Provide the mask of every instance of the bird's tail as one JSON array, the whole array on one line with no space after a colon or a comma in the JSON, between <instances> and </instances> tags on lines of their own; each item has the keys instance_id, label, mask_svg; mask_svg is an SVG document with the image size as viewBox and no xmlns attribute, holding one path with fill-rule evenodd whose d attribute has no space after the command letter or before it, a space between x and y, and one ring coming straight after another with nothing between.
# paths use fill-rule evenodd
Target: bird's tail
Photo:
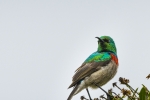
<instances>
[{"instance_id":1,"label":"bird's tail","mask_svg":"<svg viewBox=\"0 0 150 100\"><path fill-rule=\"evenodd\" d=\"M76 93L78 89L79 85L76 85L70 94L67 100L71 100L72 98Z\"/></svg>"}]
</instances>

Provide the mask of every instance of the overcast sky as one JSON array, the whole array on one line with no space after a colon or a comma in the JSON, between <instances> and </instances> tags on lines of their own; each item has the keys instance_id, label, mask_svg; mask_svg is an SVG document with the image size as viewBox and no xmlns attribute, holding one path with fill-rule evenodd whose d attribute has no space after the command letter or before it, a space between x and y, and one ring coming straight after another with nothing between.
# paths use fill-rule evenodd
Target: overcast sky
<instances>
[{"instance_id":1,"label":"overcast sky","mask_svg":"<svg viewBox=\"0 0 150 100\"><path fill-rule=\"evenodd\" d=\"M117 75L108 83L102 87L106 90L111 88L113 82L118 82L118 77L124 77L130 79L130 83L133 88L141 87L141 83L149 86L150 81L145 78L150 72L150 5L150 1L146 0L142 2L141 0L129 0L131 1L123 0L94 0L44 0L23 0L25 1L17 0L0 0L0 100L66 100L72 90L73 89L67 89L71 83L74 72L90 54L97 50L97 41L96 36L100 36L107 35L112 37L116 43L119 60L119 67ZM90 90L92 98L105 94L98 89L96 90ZM84 96L88 97L86 91L84 90L77 95L71 100L79 100L80 96L84 95ZM113 90L118 91L115 87Z\"/></svg>"}]
</instances>

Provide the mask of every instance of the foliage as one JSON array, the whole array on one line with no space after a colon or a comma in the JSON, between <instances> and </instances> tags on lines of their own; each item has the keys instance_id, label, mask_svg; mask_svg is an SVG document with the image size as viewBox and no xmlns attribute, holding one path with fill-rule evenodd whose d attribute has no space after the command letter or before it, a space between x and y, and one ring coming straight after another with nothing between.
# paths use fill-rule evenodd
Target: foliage
<instances>
[{"instance_id":1,"label":"foliage","mask_svg":"<svg viewBox=\"0 0 150 100\"><path fill-rule=\"evenodd\" d=\"M100 89L106 93L107 97L106 97L103 95L98 98L94 98L93 100L150 100L150 92L146 86L142 84L142 87L138 93L138 87L137 89L133 89L129 84L129 80L121 77L120 76L119 80L121 84L126 86L126 90L125 88L120 88L115 81L115 83L113 83L113 87L116 87L120 90L121 94L121 95L116 93L111 90L113 89L108 90L108 92L107 92L100 87L98 86ZM83 96L81 96L81 100L90 100L88 99ZM149 79L150 77L150 73L146 78Z\"/></svg>"}]
</instances>

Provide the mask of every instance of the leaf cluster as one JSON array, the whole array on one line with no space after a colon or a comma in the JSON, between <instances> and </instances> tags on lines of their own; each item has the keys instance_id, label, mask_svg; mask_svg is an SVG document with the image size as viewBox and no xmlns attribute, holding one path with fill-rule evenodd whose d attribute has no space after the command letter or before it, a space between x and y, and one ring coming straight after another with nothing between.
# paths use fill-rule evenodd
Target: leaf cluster
<instances>
[{"instance_id":1,"label":"leaf cluster","mask_svg":"<svg viewBox=\"0 0 150 100\"><path fill-rule=\"evenodd\" d=\"M120 77L119 80L120 84L125 86L125 88L120 88L117 84L117 82L113 83L112 85L120 90L120 93L118 94L112 91L112 89L108 90L107 94L106 91L100 87L99 88L103 91L105 92L107 97L106 97L103 95L102 94L99 98L95 98L91 100L150 100L150 92L148 88L144 85L142 83L142 87L138 92L138 88L136 89L135 89L131 86L129 84L129 79L127 79ZM88 99L83 96L81 96L81 100L90 100ZM150 73L146 78L149 79L150 77Z\"/></svg>"}]
</instances>

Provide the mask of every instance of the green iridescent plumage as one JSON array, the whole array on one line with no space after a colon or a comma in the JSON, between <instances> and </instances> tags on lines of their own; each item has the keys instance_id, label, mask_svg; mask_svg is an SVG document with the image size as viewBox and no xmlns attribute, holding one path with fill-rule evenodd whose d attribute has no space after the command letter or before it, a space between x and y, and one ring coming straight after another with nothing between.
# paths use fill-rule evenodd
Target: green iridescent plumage
<instances>
[{"instance_id":1,"label":"green iridescent plumage","mask_svg":"<svg viewBox=\"0 0 150 100\"><path fill-rule=\"evenodd\" d=\"M117 53L116 47L114 42L112 38L108 36L103 36L99 38L105 42L103 43L102 44L99 40L98 43L98 47L97 52L111 52L115 54Z\"/></svg>"},{"instance_id":2,"label":"green iridescent plumage","mask_svg":"<svg viewBox=\"0 0 150 100\"><path fill-rule=\"evenodd\" d=\"M85 63L89 63L94 61L95 62L105 61L110 59L111 58L110 54L103 52L104 53L95 52L89 56L84 62Z\"/></svg>"},{"instance_id":3,"label":"green iridescent plumage","mask_svg":"<svg viewBox=\"0 0 150 100\"><path fill-rule=\"evenodd\" d=\"M109 53L113 53L115 56L117 52L114 41L113 40L113 39L108 36L103 36L99 38L103 40L101 41L104 41L104 43L101 43L99 39L98 42L98 47L97 51L90 55L84 62L85 63L94 62L92 61L97 62L102 61L106 61L110 59L111 59L111 57Z\"/></svg>"}]
</instances>

